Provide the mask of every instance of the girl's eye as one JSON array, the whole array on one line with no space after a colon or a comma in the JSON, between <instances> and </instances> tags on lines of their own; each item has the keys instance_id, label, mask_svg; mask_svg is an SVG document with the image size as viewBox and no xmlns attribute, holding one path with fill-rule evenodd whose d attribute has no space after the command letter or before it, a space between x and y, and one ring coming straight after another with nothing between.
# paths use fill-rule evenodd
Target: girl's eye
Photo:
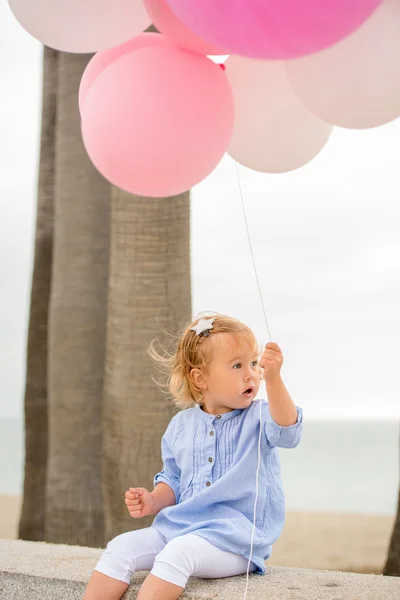
<instances>
[{"instance_id":1,"label":"girl's eye","mask_svg":"<svg viewBox=\"0 0 400 600\"><path fill-rule=\"evenodd\" d=\"M241 363L236 363L233 367L234 369L238 367L240 368L241 367Z\"/></svg>"},{"instance_id":2,"label":"girl's eye","mask_svg":"<svg viewBox=\"0 0 400 600\"><path fill-rule=\"evenodd\" d=\"M258 365L258 361L256 361L258 360L254 361L253 360L252 365L256 367Z\"/></svg>"}]
</instances>

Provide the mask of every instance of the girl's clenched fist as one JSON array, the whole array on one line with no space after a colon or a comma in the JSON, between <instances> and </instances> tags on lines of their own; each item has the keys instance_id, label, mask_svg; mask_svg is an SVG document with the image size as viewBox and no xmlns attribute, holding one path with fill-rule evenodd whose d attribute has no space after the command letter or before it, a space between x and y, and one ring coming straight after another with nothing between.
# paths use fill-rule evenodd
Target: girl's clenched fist
<instances>
[{"instance_id":1,"label":"girl's clenched fist","mask_svg":"<svg viewBox=\"0 0 400 600\"><path fill-rule=\"evenodd\" d=\"M132 518L138 518L150 515L155 513L155 502L153 497L147 489L143 488L130 488L125 494L125 500L129 513Z\"/></svg>"}]
</instances>

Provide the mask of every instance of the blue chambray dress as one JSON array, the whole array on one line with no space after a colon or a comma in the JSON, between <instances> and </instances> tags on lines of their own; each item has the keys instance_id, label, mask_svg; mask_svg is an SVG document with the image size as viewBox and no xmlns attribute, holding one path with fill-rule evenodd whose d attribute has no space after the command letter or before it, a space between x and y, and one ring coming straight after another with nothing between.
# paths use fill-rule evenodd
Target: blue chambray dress
<instances>
[{"instance_id":1,"label":"blue chambray dress","mask_svg":"<svg viewBox=\"0 0 400 600\"><path fill-rule=\"evenodd\" d=\"M169 541L175 537L192 533L204 538L220 549L250 558L250 552L256 490L256 473L258 461L258 443L260 427L260 401L262 413L261 459L260 463L256 521L251 561L256 565L255 573L262 574L266 572L264 561L271 555L272 545L281 535L285 518L285 501L282 487L279 457L277 447L294 448L300 441L302 430L302 409L297 407L297 423L286 427L280 426L272 419L267 401L256 399L245 409L238 409L219 415L212 415L205 412L198 406L180 412L171 419L161 443L163 463L163 469L154 476L154 487L162 481L171 487L176 497L176 504L163 509L156 515L152 525Z\"/></svg>"}]
</instances>

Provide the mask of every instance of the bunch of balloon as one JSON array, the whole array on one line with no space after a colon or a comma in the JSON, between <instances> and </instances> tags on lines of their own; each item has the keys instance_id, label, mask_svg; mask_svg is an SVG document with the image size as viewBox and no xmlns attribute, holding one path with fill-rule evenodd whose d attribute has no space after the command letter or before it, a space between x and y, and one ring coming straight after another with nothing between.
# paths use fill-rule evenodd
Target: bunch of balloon
<instances>
[{"instance_id":1,"label":"bunch of balloon","mask_svg":"<svg viewBox=\"0 0 400 600\"><path fill-rule=\"evenodd\" d=\"M306 0L201 0L103 0L101 13L96 0L40 0L8 0L13 12L25 29L48 46L69 52L96 52L83 75L79 96L83 141L93 164L109 181L127 191L143 196L160 197L177 194L190 188L211 173L226 152L251 169L272 173L281 173L302 167L316 156L326 144L334 127L367 128L383 124L400 116L400 3L396 0ZM143 33L152 22L160 33Z\"/></svg>"}]
</instances>

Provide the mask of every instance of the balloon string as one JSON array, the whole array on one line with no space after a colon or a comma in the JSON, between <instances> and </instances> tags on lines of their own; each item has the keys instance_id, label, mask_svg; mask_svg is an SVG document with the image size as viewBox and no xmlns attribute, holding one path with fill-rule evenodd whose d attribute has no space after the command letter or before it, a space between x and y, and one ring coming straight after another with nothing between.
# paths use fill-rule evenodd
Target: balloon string
<instances>
[{"instance_id":1,"label":"balloon string","mask_svg":"<svg viewBox=\"0 0 400 600\"><path fill-rule=\"evenodd\" d=\"M256 472L256 494L254 506L253 524L250 547L250 556L248 562L246 574L246 587L243 600L246 600L249 583L249 572L253 549L254 536L256 523L256 514L258 495L259 473L261 458L261 445L262 423L262 413L261 408L262 402L260 401L259 406L260 416L260 423L258 443L258 462ZM236 172L237 176L242 207L245 223L254 271L264 315L268 333L269 339L271 341L270 331L268 321L261 291L261 288L257 271L249 230L242 189L237 161L235 161Z\"/></svg>"},{"instance_id":2,"label":"balloon string","mask_svg":"<svg viewBox=\"0 0 400 600\"><path fill-rule=\"evenodd\" d=\"M269 341L271 341L271 336L265 307L262 294L257 270L250 236L247 218L243 196L242 188L241 183L237 161L234 161L235 165L242 207L246 229L250 250L253 266L254 271L257 284L262 307L267 328Z\"/></svg>"}]
</instances>

